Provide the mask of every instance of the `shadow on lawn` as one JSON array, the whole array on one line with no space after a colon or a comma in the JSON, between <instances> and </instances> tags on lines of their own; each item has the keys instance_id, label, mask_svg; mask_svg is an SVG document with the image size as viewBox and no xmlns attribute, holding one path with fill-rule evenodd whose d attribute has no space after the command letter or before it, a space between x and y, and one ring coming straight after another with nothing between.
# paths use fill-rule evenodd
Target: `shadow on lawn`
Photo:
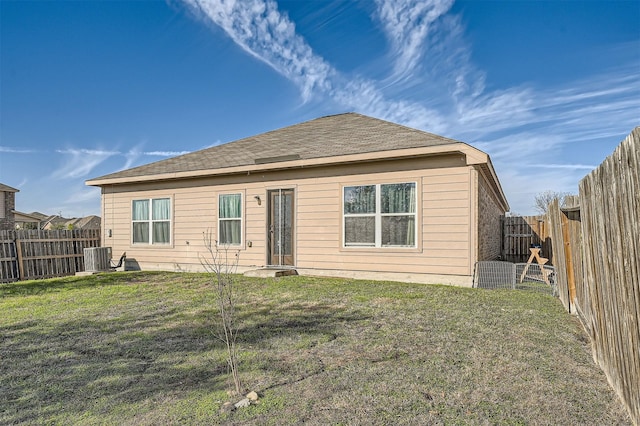
<instances>
[{"instance_id":1,"label":"shadow on lawn","mask_svg":"<svg viewBox=\"0 0 640 426\"><path fill-rule=\"evenodd\" d=\"M102 273L90 276L72 276L48 280L37 280L21 281L5 284L0 284L0 298L31 296L40 294L60 292L72 290L80 290L86 288L93 288L99 286L120 285L132 283L139 283L151 279L151 275L156 275L160 272L149 272L142 274L128 274L125 272L114 272L112 273Z\"/></svg>"},{"instance_id":2,"label":"shadow on lawn","mask_svg":"<svg viewBox=\"0 0 640 426\"><path fill-rule=\"evenodd\" d=\"M26 321L13 326L0 328L0 393L4 402L0 401L0 423L62 422L72 419L110 416L113 412L130 413L124 417L131 421L134 415L154 410L156 404L171 403L186 397L187 393L200 391L208 393L230 389L221 343L213 335L210 320L216 313L207 306L195 312L166 304L148 313L125 311L98 318L92 316L45 326L36 321ZM268 347L273 340L288 339L292 342L307 338L311 340L323 335L338 336L342 323L364 319L357 312L340 310L328 305L303 306L290 305L286 308L275 309L271 306L254 307L242 321L255 320L240 331L242 351L249 347ZM285 381L282 363L263 361L259 369L273 369L273 374ZM275 357L287 348L277 347Z\"/></svg>"}]
</instances>

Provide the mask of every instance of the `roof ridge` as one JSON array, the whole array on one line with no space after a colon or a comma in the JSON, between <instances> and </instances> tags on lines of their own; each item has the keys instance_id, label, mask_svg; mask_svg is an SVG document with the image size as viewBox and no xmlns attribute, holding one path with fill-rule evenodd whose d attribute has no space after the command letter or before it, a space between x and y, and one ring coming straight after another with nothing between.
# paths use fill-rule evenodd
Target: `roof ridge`
<instances>
[{"instance_id":1,"label":"roof ridge","mask_svg":"<svg viewBox=\"0 0 640 426\"><path fill-rule=\"evenodd\" d=\"M280 159L275 163L294 158L305 160L389 151L411 148L418 148L459 143L459 141L400 124L354 112L346 112L316 118L271 130L184 154L102 176L89 181L119 178L133 178L140 176L171 174L208 170L224 169L231 167L256 165L256 160L266 159Z\"/></svg>"}]
</instances>

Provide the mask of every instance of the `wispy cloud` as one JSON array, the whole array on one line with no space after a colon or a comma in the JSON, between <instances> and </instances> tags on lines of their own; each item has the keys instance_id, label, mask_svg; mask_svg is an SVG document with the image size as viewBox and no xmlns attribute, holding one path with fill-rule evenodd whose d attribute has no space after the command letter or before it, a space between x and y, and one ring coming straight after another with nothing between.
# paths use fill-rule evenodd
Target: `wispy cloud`
<instances>
[{"instance_id":1,"label":"wispy cloud","mask_svg":"<svg viewBox=\"0 0 640 426\"><path fill-rule=\"evenodd\" d=\"M224 30L229 37L246 52L270 66L279 73L295 83L301 90L303 100L309 101L314 91L325 91L330 89L330 76L333 71L332 67L320 57L316 55L302 37L296 34L295 26L288 17L278 11L277 5L274 1L250 0L237 1L229 0L183 0L190 7L197 17L210 24L214 24Z\"/></svg>"},{"instance_id":2,"label":"wispy cloud","mask_svg":"<svg viewBox=\"0 0 640 426\"><path fill-rule=\"evenodd\" d=\"M279 11L275 2L270 0L251 0L239 2L220 0L183 0L198 18L221 29L247 53L266 63L279 73L294 83L300 90L303 101L308 101L315 95L328 95L344 107L356 109L366 114L423 128L429 127L436 131L444 129L442 119L436 111L413 101L388 99L374 81L359 77L347 79L322 58L316 55L304 39L295 32L295 26L286 15Z\"/></svg>"},{"instance_id":3,"label":"wispy cloud","mask_svg":"<svg viewBox=\"0 0 640 426\"><path fill-rule=\"evenodd\" d=\"M128 169L137 165L142 154L138 149L135 148L121 154L125 159L125 163L120 166L118 170L123 170Z\"/></svg>"},{"instance_id":4,"label":"wispy cloud","mask_svg":"<svg viewBox=\"0 0 640 426\"><path fill-rule=\"evenodd\" d=\"M61 194L54 199L57 204L48 207L46 213L53 214L53 213L62 215L63 217L74 218L84 217L91 214L100 215L100 189L96 187L86 187L80 182L72 182L65 189L64 194Z\"/></svg>"},{"instance_id":5,"label":"wispy cloud","mask_svg":"<svg viewBox=\"0 0 640 426\"><path fill-rule=\"evenodd\" d=\"M469 128L487 128L487 120L492 121L493 130L505 128L516 119L522 121L527 112L526 103L527 91L517 90L483 95L484 75L469 64L469 52L461 38L462 28L457 17L448 17L435 29L434 24L447 13L452 4L452 0L432 0L424 2L406 1L393 2L384 0L377 1L377 13L396 56L395 70L405 74L413 71L423 58L428 43L429 63L434 67L431 71L438 80L430 81L430 87L439 88L429 95L434 104L443 105L452 112L448 114L419 101L389 97L379 82L359 76L346 77L315 53L302 37L295 33L295 26L287 16L279 11L273 0L254 0L239 2L220 0L184 0L196 17L221 29L247 53L260 60L291 81L300 89L302 99L307 102L315 96L328 96L343 107L381 118L436 132L446 132L457 123ZM457 98L457 104L452 100L451 95ZM427 43L429 34L434 38Z\"/></svg>"},{"instance_id":6,"label":"wispy cloud","mask_svg":"<svg viewBox=\"0 0 640 426\"><path fill-rule=\"evenodd\" d=\"M618 134L621 127L631 129L640 123L640 74L636 73L640 64L636 63L631 66L619 69L614 69L600 75L574 82L570 87L555 88L535 93L535 119L538 124L547 124L553 132L565 134L566 138L571 141L593 140Z\"/></svg>"},{"instance_id":7,"label":"wispy cloud","mask_svg":"<svg viewBox=\"0 0 640 426\"><path fill-rule=\"evenodd\" d=\"M529 167L529 166L533 167L551 169L577 170L592 170L597 167L596 165L574 164L532 164L528 165L524 165L524 167Z\"/></svg>"},{"instance_id":8,"label":"wispy cloud","mask_svg":"<svg viewBox=\"0 0 640 426\"><path fill-rule=\"evenodd\" d=\"M104 155L108 156L123 155L156 156L165 157L171 157L188 153L191 151L143 151L135 149L126 152L110 150L90 149L83 149L85 148L77 149L73 148L71 149L58 149L54 151L63 154L80 155L84 154L89 155Z\"/></svg>"},{"instance_id":9,"label":"wispy cloud","mask_svg":"<svg viewBox=\"0 0 640 426\"><path fill-rule=\"evenodd\" d=\"M223 141L218 139L210 144L207 145L201 148L204 149L209 148L220 145L224 143Z\"/></svg>"},{"instance_id":10,"label":"wispy cloud","mask_svg":"<svg viewBox=\"0 0 640 426\"><path fill-rule=\"evenodd\" d=\"M508 129L531 123L534 118L532 110L534 106L531 91L527 89L511 89L507 90L466 97L458 97L456 105L457 113L454 119L466 133L473 133L477 136Z\"/></svg>"},{"instance_id":11,"label":"wispy cloud","mask_svg":"<svg viewBox=\"0 0 640 426\"><path fill-rule=\"evenodd\" d=\"M555 155L557 155L556 148L560 147L563 141L562 137L550 134L542 134L531 132L509 132L508 134L474 143L474 146L490 154L493 160L497 162L503 161L509 163L516 164L519 168L523 162L534 160L548 160L548 158L541 158L542 154L551 158Z\"/></svg>"},{"instance_id":12,"label":"wispy cloud","mask_svg":"<svg viewBox=\"0 0 640 426\"><path fill-rule=\"evenodd\" d=\"M120 154L116 151L84 149L75 149L56 150L57 153L64 154L65 158L62 166L53 172L52 178L57 179L64 179L81 178L86 176L92 172L96 167L111 157Z\"/></svg>"},{"instance_id":13,"label":"wispy cloud","mask_svg":"<svg viewBox=\"0 0 640 426\"><path fill-rule=\"evenodd\" d=\"M5 146L0 146L0 152L8 153L23 154L37 153L38 151L30 149L17 148Z\"/></svg>"},{"instance_id":14,"label":"wispy cloud","mask_svg":"<svg viewBox=\"0 0 640 426\"><path fill-rule=\"evenodd\" d=\"M119 153L119 154L125 158L125 163L118 169L123 170L136 166L140 164L140 160L143 156L158 157L170 157L182 155L191 152L189 151L144 151L136 147L128 151Z\"/></svg>"},{"instance_id":15,"label":"wispy cloud","mask_svg":"<svg viewBox=\"0 0 640 426\"><path fill-rule=\"evenodd\" d=\"M583 151L597 145L602 149L602 142L610 144L611 151L622 138L621 132L629 132L640 123L640 77L633 70L635 66L621 69L614 69L600 75L573 82L571 86L550 88L543 90L528 90L529 103L523 105L525 111L509 125L500 129L496 127L493 120L488 119L484 131L480 120L466 130L468 135L482 138L475 146L489 153L492 157L505 191L509 196L511 205L517 213L529 214L533 212L532 201L536 194L548 189L563 192L576 193L578 182L599 164L572 163L571 158L580 158L584 156Z\"/></svg>"},{"instance_id":16,"label":"wispy cloud","mask_svg":"<svg viewBox=\"0 0 640 426\"><path fill-rule=\"evenodd\" d=\"M389 100L373 81L363 79L355 79L335 89L332 93L333 98L342 105L365 114L417 128L427 128L434 132L446 132L447 126L445 118L436 110L425 106L417 102L405 100Z\"/></svg>"},{"instance_id":17,"label":"wispy cloud","mask_svg":"<svg viewBox=\"0 0 640 426\"><path fill-rule=\"evenodd\" d=\"M393 56L395 56L394 75L400 78L406 78L415 70L420 63L426 51L425 47L429 33L435 21L449 11L454 1L450 0L425 0L421 1L409 0L376 0L377 16L381 22L385 33L390 42Z\"/></svg>"},{"instance_id":18,"label":"wispy cloud","mask_svg":"<svg viewBox=\"0 0 640 426\"><path fill-rule=\"evenodd\" d=\"M394 58L392 80L373 80L360 75L344 75L316 53L296 31L294 23L281 11L274 0L183 0L198 19L220 29L248 54L265 63L298 87L303 101L308 102L315 98L328 97L341 107L469 142L491 154L505 184L517 200L513 205L524 205L524 197L534 198L530 192L552 188L570 193L584 171L592 166L570 161L564 164L559 156L568 145L619 137L621 129L631 129L639 124L640 108L640 76L637 72L638 62L612 69L600 75L543 90L531 83L489 91L485 84L486 74L472 63L472 44L466 41L461 17L451 13L452 0L376 0L375 19L380 22ZM545 170L545 178L536 178L535 188L531 186L531 170L522 169L527 165L538 165Z\"/></svg>"},{"instance_id":19,"label":"wispy cloud","mask_svg":"<svg viewBox=\"0 0 640 426\"><path fill-rule=\"evenodd\" d=\"M118 169L123 170L137 165L141 162L140 159L145 156L158 157L170 157L187 153L190 151L146 151L136 148L127 151L79 148L66 148L64 149L57 149L53 152L64 155L64 159L60 167L52 173L52 178L57 179L69 179L86 177L91 173L99 166L110 159L119 158L124 158L125 160Z\"/></svg>"},{"instance_id":20,"label":"wispy cloud","mask_svg":"<svg viewBox=\"0 0 640 426\"><path fill-rule=\"evenodd\" d=\"M75 156L80 156L84 155L91 156L105 156L107 157L120 154L120 151L109 151L97 149L87 149L83 148L79 149L72 148L70 149L56 149L55 152L62 154L67 154Z\"/></svg>"},{"instance_id":21,"label":"wispy cloud","mask_svg":"<svg viewBox=\"0 0 640 426\"><path fill-rule=\"evenodd\" d=\"M190 152L191 151L149 151L141 153L144 155L147 156L172 157L186 154Z\"/></svg>"},{"instance_id":22,"label":"wispy cloud","mask_svg":"<svg viewBox=\"0 0 640 426\"><path fill-rule=\"evenodd\" d=\"M629 69L601 77L598 81L588 80L577 82L571 87L540 91L532 87L516 87L493 91L486 91L484 72L476 68L471 61L471 45L465 41L464 29L459 16L450 14L452 0L431 0L420 2L408 0L376 0L376 13L397 58L395 67L410 71L416 69L421 61L428 66L423 72L429 79L418 91L424 94L420 98L389 96L384 83L358 76L346 77L316 54L301 36L296 33L294 23L278 9L274 0L249 0L240 2L225 0L183 0L198 18L209 24L220 28L246 52L269 65L300 88L302 97L306 102L316 95L329 96L341 106L375 116L435 132L452 132L451 136L494 139L499 138L503 132L520 132L528 126L543 124L556 131L560 125L568 129L592 121L595 114L603 117L602 122L621 122L636 119L640 102L639 77ZM599 130L594 131L592 137L606 132ZM588 130L583 130L578 137L583 137ZM560 145L564 138L554 138Z\"/></svg>"},{"instance_id":23,"label":"wispy cloud","mask_svg":"<svg viewBox=\"0 0 640 426\"><path fill-rule=\"evenodd\" d=\"M509 196L509 202L513 213L520 214L533 214L535 210L534 205L534 199L536 195L548 189L551 189L558 192L564 192L576 194L579 180L588 172L584 170L547 169L542 173L532 173L531 170L538 170L521 167L503 167L498 164L497 169L503 189Z\"/></svg>"},{"instance_id":24,"label":"wispy cloud","mask_svg":"<svg viewBox=\"0 0 640 426\"><path fill-rule=\"evenodd\" d=\"M100 199L100 189L93 187L89 187L83 186L76 189L70 194L69 194L65 200L65 204L70 205L82 204L86 204L86 201L96 201L99 205Z\"/></svg>"}]
</instances>

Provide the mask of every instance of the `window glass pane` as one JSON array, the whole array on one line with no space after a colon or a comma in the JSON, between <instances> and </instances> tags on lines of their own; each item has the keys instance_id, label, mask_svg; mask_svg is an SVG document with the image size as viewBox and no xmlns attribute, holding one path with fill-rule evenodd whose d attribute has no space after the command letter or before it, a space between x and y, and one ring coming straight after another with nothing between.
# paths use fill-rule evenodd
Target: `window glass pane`
<instances>
[{"instance_id":1,"label":"window glass pane","mask_svg":"<svg viewBox=\"0 0 640 426\"><path fill-rule=\"evenodd\" d=\"M149 222L133 222L133 243L149 243Z\"/></svg>"},{"instance_id":2,"label":"window glass pane","mask_svg":"<svg viewBox=\"0 0 640 426\"><path fill-rule=\"evenodd\" d=\"M375 245L375 217L368 216L366 217L345 217L345 245Z\"/></svg>"},{"instance_id":3,"label":"window glass pane","mask_svg":"<svg viewBox=\"0 0 640 426\"><path fill-rule=\"evenodd\" d=\"M170 222L153 222L153 244L166 244L170 243Z\"/></svg>"},{"instance_id":4,"label":"window glass pane","mask_svg":"<svg viewBox=\"0 0 640 426\"><path fill-rule=\"evenodd\" d=\"M382 216L381 242L382 246L415 246L415 220L414 216Z\"/></svg>"},{"instance_id":5,"label":"window glass pane","mask_svg":"<svg viewBox=\"0 0 640 426\"><path fill-rule=\"evenodd\" d=\"M167 197L162 199L152 199L153 206L152 204L152 210L153 220L170 220L170 201Z\"/></svg>"},{"instance_id":6,"label":"window glass pane","mask_svg":"<svg viewBox=\"0 0 640 426\"><path fill-rule=\"evenodd\" d=\"M133 209L132 216L133 220L149 220L149 200L133 200Z\"/></svg>"},{"instance_id":7,"label":"window glass pane","mask_svg":"<svg viewBox=\"0 0 640 426\"><path fill-rule=\"evenodd\" d=\"M225 194L219 196L219 218L241 218L241 194Z\"/></svg>"},{"instance_id":8,"label":"window glass pane","mask_svg":"<svg viewBox=\"0 0 640 426\"><path fill-rule=\"evenodd\" d=\"M227 245L239 245L241 242L241 220L223 220L219 222L219 237L218 244Z\"/></svg>"},{"instance_id":9,"label":"window glass pane","mask_svg":"<svg viewBox=\"0 0 640 426\"><path fill-rule=\"evenodd\" d=\"M381 213L415 213L416 209L416 198L415 183L402 183L398 184L391 184L381 185Z\"/></svg>"},{"instance_id":10,"label":"window glass pane","mask_svg":"<svg viewBox=\"0 0 640 426\"><path fill-rule=\"evenodd\" d=\"M358 214L375 213L376 209L375 201L376 195L376 189L375 185L369 185L365 186L344 187L344 214Z\"/></svg>"}]
</instances>

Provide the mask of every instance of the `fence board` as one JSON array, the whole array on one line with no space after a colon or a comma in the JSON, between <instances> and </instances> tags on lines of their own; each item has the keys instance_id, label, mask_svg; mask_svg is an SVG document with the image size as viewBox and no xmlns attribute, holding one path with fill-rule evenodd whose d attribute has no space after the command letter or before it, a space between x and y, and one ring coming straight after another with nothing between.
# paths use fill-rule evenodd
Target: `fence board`
<instances>
[{"instance_id":1,"label":"fence board","mask_svg":"<svg viewBox=\"0 0 640 426\"><path fill-rule=\"evenodd\" d=\"M569 311L577 313L591 339L594 359L605 373L611 385L628 409L634 424L640 424L640 173L640 127L634 130L607 159L580 182L579 197L569 197L561 209L557 200L550 204L547 217L554 253L554 263L560 299ZM572 290L571 282L575 283L575 291Z\"/></svg>"},{"instance_id":2,"label":"fence board","mask_svg":"<svg viewBox=\"0 0 640 426\"><path fill-rule=\"evenodd\" d=\"M18 280L19 277L17 268L15 246L14 241L1 233L0 234L0 283L13 282Z\"/></svg>"},{"instance_id":3,"label":"fence board","mask_svg":"<svg viewBox=\"0 0 640 426\"><path fill-rule=\"evenodd\" d=\"M565 249L564 251L565 244L562 225L564 213L560 210L559 199L554 199L548 207L547 218L549 226L550 237L554 251L554 264L559 298L566 309L571 312L574 311L572 305L573 301L570 296L568 281L567 264L567 259Z\"/></svg>"},{"instance_id":4,"label":"fence board","mask_svg":"<svg viewBox=\"0 0 640 426\"><path fill-rule=\"evenodd\" d=\"M636 128L602 164L583 179L579 184L583 265L584 278L576 284L576 307L592 339L594 358L603 370L612 386L627 407L635 424L640 424L640 255L640 173L638 169L640 162L640 128Z\"/></svg>"},{"instance_id":5,"label":"fence board","mask_svg":"<svg viewBox=\"0 0 640 426\"><path fill-rule=\"evenodd\" d=\"M84 248L96 247L100 246L100 230L20 230L16 231L0 231L0 283L14 282L19 280L57 277L71 275L84 270Z\"/></svg>"}]
</instances>

